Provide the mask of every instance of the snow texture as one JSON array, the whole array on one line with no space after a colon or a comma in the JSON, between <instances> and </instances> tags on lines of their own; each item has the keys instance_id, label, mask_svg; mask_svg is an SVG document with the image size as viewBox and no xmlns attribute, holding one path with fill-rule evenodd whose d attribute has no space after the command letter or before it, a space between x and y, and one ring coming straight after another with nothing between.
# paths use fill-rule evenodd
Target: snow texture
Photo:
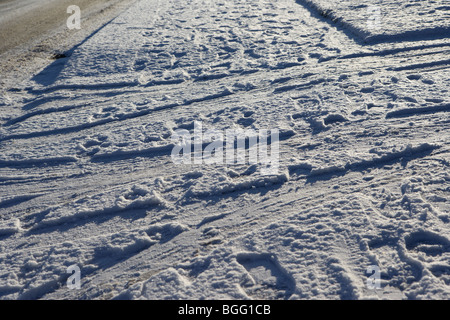
<instances>
[{"instance_id":1,"label":"snow texture","mask_svg":"<svg viewBox=\"0 0 450 320\"><path fill-rule=\"evenodd\" d=\"M0 92L0 299L450 299L450 143L449 1L211 0L140 0L73 49L24 82L10 83ZM193 132L195 121L201 121L204 130L251 129L280 129L280 173L263 177L257 164L175 164L170 157L174 144L170 137L178 128ZM66 285L69 265L81 268L81 290L71 290ZM368 5L381 8L380 30L367 29ZM381 289L368 288L369 266L380 268Z\"/></svg>"}]
</instances>

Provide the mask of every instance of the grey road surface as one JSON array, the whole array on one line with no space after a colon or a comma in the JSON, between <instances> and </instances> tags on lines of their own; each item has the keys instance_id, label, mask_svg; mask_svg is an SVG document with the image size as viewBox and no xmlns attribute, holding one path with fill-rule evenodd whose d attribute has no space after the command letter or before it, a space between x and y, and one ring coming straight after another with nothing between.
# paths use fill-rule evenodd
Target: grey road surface
<instances>
[{"instance_id":1,"label":"grey road surface","mask_svg":"<svg viewBox=\"0 0 450 320\"><path fill-rule=\"evenodd\" d=\"M8 50L18 46L25 45L43 36L48 33L63 28L66 24L66 20L71 15L67 13L67 7L71 5L78 5L84 14L90 12L95 8L99 6L105 7L112 2L108 0L0 0L0 54Z\"/></svg>"},{"instance_id":2,"label":"grey road surface","mask_svg":"<svg viewBox=\"0 0 450 320\"><path fill-rule=\"evenodd\" d=\"M68 50L82 41L96 30L102 27L109 21L128 8L135 0L0 0L0 91L6 90L8 79L17 82L18 78L26 78L49 63L47 59L51 59L56 54ZM81 10L81 29L68 30L66 22L71 14L66 12L69 5L78 5Z\"/></svg>"}]
</instances>

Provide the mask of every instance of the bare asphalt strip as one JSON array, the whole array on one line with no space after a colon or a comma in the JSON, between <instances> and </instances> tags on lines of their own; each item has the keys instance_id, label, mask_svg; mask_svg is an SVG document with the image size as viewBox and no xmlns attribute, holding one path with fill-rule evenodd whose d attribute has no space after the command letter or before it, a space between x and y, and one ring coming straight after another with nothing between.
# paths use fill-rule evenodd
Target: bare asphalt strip
<instances>
[{"instance_id":1,"label":"bare asphalt strip","mask_svg":"<svg viewBox=\"0 0 450 320\"><path fill-rule=\"evenodd\" d=\"M0 22L0 54L10 49L27 43L53 30L65 25L67 18L71 15L67 13L67 7L71 5L78 5L82 11L89 11L95 4L102 3L108 4L108 0L54 0L50 1L42 1L41 5L33 6L30 5L30 10L25 7L20 8L20 14L11 13L11 20L7 17Z\"/></svg>"},{"instance_id":2,"label":"bare asphalt strip","mask_svg":"<svg viewBox=\"0 0 450 320\"><path fill-rule=\"evenodd\" d=\"M23 67L28 67L27 73L40 68L46 64L45 59L50 59L55 53L67 50L79 43L97 29L109 21L137 0L0 0L0 72L1 76L0 86L6 78L14 78L24 73ZM72 15L66 11L70 5L78 5L81 10L81 29L69 30L66 25L66 21Z\"/></svg>"}]
</instances>

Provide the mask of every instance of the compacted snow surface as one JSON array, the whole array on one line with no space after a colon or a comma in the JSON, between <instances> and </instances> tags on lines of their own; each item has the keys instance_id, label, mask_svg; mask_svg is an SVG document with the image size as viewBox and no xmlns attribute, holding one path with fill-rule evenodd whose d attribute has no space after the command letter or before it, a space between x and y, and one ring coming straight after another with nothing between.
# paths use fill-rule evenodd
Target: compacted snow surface
<instances>
[{"instance_id":1,"label":"compacted snow surface","mask_svg":"<svg viewBox=\"0 0 450 320\"><path fill-rule=\"evenodd\" d=\"M450 80L450 1L194 0L140 0L66 54L23 82L5 84L0 99L0 299L450 299L450 146L449 142ZM196 121L206 130L248 129L261 130L279 129L280 166L278 174L262 175L258 164L175 164L170 156L174 146L172 135L178 128L194 132ZM68 267L75 265L81 269L81 289L67 288ZM380 270L380 288L368 285L374 266ZM376 28L367 23L372 12L379 12Z\"/></svg>"}]
</instances>

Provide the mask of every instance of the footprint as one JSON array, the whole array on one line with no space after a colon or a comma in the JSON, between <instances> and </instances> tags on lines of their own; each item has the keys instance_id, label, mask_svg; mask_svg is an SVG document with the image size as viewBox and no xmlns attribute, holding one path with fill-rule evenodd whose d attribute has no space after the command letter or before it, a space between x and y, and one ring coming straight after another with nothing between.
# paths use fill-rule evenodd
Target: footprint
<instances>
[{"instance_id":1,"label":"footprint","mask_svg":"<svg viewBox=\"0 0 450 320\"><path fill-rule=\"evenodd\" d=\"M176 223L169 223L167 224L157 224L152 226L148 229L146 233L153 241L156 241L162 244L168 242L174 238L178 235L190 229L184 225Z\"/></svg>"},{"instance_id":2,"label":"footprint","mask_svg":"<svg viewBox=\"0 0 450 320\"><path fill-rule=\"evenodd\" d=\"M279 264L274 255L267 253L258 254L252 253L242 253L237 255L237 261L248 271L250 278L243 282L241 285L248 295L257 299L272 299L287 300L293 293L296 286L295 281Z\"/></svg>"},{"instance_id":3,"label":"footprint","mask_svg":"<svg viewBox=\"0 0 450 320\"><path fill-rule=\"evenodd\" d=\"M328 125L340 122L344 122L349 121L343 115L339 114L329 114L328 116L323 119L325 125L328 126Z\"/></svg>"},{"instance_id":4,"label":"footprint","mask_svg":"<svg viewBox=\"0 0 450 320\"><path fill-rule=\"evenodd\" d=\"M213 227L208 227L203 230L203 235L202 233L201 241L198 243L204 247L214 246L219 244L223 242L223 239L220 234L220 230Z\"/></svg>"},{"instance_id":5,"label":"footprint","mask_svg":"<svg viewBox=\"0 0 450 320\"><path fill-rule=\"evenodd\" d=\"M448 262L450 257L450 240L440 235L427 231L420 230L405 237L405 244L411 255L419 257L421 256L420 261L426 262L425 265L435 277L439 278L444 281L448 285L450 285L450 266Z\"/></svg>"},{"instance_id":6,"label":"footprint","mask_svg":"<svg viewBox=\"0 0 450 320\"><path fill-rule=\"evenodd\" d=\"M255 121L255 119L246 117L242 118L241 118L238 120L237 121L238 124L244 127L248 127L252 125Z\"/></svg>"},{"instance_id":7,"label":"footprint","mask_svg":"<svg viewBox=\"0 0 450 320\"><path fill-rule=\"evenodd\" d=\"M410 80L419 80L423 77L421 75L417 74L410 74L412 75L408 75L407 78Z\"/></svg>"},{"instance_id":8,"label":"footprint","mask_svg":"<svg viewBox=\"0 0 450 320\"><path fill-rule=\"evenodd\" d=\"M430 267L430 270L435 277L442 279L445 283L446 285L450 285L450 266L438 264L439 265L434 265Z\"/></svg>"},{"instance_id":9,"label":"footprint","mask_svg":"<svg viewBox=\"0 0 450 320\"><path fill-rule=\"evenodd\" d=\"M398 288L402 291L406 289L411 283L419 280L423 273L414 265L409 264L408 262L404 261L399 253L399 247L398 240L393 235L392 237L387 234L382 237L384 238L374 239L369 242L370 251L376 256L376 265L380 268L381 274L381 279L385 281L387 286Z\"/></svg>"},{"instance_id":10,"label":"footprint","mask_svg":"<svg viewBox=\"0 0 450 320\"><path fill-rule=\"evenodd\" d=\"M135 71L140 71L145 69L148 63L147 59L139 59L134 62L134 67Z\"/></svg>"},{"instance_id":11,"label":"footprint","mask_svg":"<svg viewBox=\"0 0 450 320\"><path fill-rule=\"evenodd\" d=\"M78 154L85 154L89 156L91 156L99 152L102 148L107 148L110 144L111 143L107 141L109 137L102 135L98 135L90 137L86 137L82 143L81 142L77 149L78 150Z\"/></svg>"},{"instance_id":12,"label":"footprint","mask_svg":"<svg viewBox=\"0 0 450 320\"><path fill-rule=\"evenodd\" d=\"M405 238L405 245L408 250L413 250L417 252L422 252L429 256L436 256L441 255L445 252L450 251L450 241L444 237L431 232L423 231L419 231L411 234Z\"/></svg>"}]
</instances>

